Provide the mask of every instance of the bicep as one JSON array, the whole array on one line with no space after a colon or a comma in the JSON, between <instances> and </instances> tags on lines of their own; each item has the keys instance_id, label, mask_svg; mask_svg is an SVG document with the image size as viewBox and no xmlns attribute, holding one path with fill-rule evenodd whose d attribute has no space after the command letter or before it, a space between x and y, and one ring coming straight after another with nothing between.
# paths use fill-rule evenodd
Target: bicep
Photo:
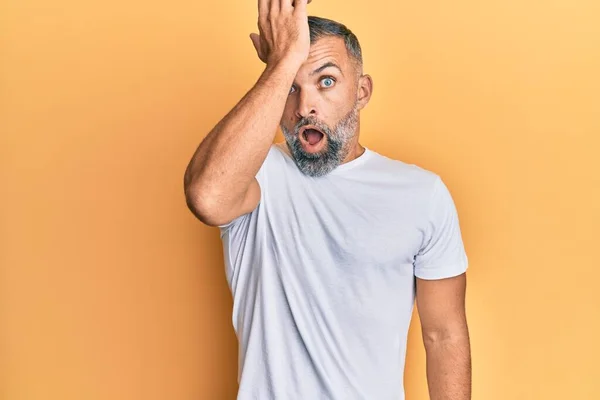
<instances>
[{"instance_id":1,"label":"bicep","mask_svg":"<svg viewBox=\"0 0 600 400\"><path fill-rule=\"evenodd\" d=\"M260 185L257 179L254 177L239 207L235 212L235 218L240 216L251 212L255 210L259 203L261 198L261 190Z\"/></svg>"},{"instance_id":2,"label":"bicep","mask_svg":"<svg viewBox=\"0 0 600 400\"><path fill-rule=\"evenodd\" d=\"M250 213L256 209L261 199L261 190L260 185L257 179L253 178L247 190L237 203L228 210L224 210L223 215L219 221L214 224L215 226L224 227L242 216Z\"/></svg>"},{"instance_id":3,"label":"bicep","mask_svg":"<svg viewBox=\"0 0 600 400\"><path fill-rule=\"evenodd\" d=\"M454 277L434 280L416 279L416 294L417 308L424 338L434 340L457 334L463 332L466 325L465 305L466 283L466 272Z\"/></svg>"}]
</instances>

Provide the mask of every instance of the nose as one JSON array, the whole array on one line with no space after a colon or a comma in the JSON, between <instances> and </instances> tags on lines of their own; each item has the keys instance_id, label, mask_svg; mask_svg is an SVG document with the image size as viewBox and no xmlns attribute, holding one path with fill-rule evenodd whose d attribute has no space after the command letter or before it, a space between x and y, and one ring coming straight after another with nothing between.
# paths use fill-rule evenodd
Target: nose
<instances>
[{"instance_id":1,"label":"nose","mask_svg":"<svg viewBox=\"0 0 600 400\"><path fill-rule=\"evenodd\" d=\"M301 90L298 94L298 101L296 111L296 115L299 119L304 118L310 116L317 116L317 109L315 105L315 97L310 95L307 90Z\"/></svg>"}]
</instances>

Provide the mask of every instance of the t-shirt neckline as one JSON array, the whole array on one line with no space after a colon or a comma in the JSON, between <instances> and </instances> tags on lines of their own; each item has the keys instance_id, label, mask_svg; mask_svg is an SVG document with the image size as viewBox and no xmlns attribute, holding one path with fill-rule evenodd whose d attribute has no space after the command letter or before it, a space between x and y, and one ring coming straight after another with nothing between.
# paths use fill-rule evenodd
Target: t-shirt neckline
<instances>
[{"instance_id":1,"label":"t-shirt neckline","mask_svg":"<svg viewBox=\"0 0 600 400\"><path fill-rule=\"evenodd\" d=\"M339 165L334 170L330 172L330 174L342 172L346 171L350 169L358 167L360 165L364 164L367 160L372 154L371 150L365 146L362 147L365 149L361 155L350 161Z\"/></svg>"},{"instance_id":2,"label":"t-shirt neckline","mask_svg":"<svg viewBox=\"0 0 600 400\"><path fill-rule=\"evenodd\" d=\"M373 152L369 147L363 146L365 150L361 155L354 159L348 162L339 165L327 175L329 175L349 170L363 164L372 156ZM295 161L292 155L288 154L285 150L281 149L277 144L276 146L279 151L284 154L284 156L290 159L295 165Z\"/></svg>"}]
</instances>

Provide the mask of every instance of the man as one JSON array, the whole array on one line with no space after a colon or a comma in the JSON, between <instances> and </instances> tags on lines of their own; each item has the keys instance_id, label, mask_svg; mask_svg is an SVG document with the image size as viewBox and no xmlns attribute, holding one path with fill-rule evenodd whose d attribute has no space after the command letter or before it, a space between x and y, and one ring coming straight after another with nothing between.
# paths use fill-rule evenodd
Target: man
<instances>
[{"instance_id":1,"label":"man","mask_svg":"<svg viewBox=\"0 0 600 400\"><path fill-rule=\"evenodd\" d=\"M363 74L361 49L356 38L343 24L306 15L307 0L259 0L259 34L250 35L258 55L267 66L255 85L201 142L185 173L186 204L203 223L220 228L224 249L227 279L233 295L233 324L240 343L238 399L304 399L369 400L404 399L403 377L407 332L416 297L427 357L427 376L431 400L470 400L470 346L464 306L467 262L456 212L450 193L440 177L419 167L385 157L359 144L359 111L367 105L373 89L371 76ZM273 144L278 123L284 134L285 142Z\"/></svg>"}]
</instances>

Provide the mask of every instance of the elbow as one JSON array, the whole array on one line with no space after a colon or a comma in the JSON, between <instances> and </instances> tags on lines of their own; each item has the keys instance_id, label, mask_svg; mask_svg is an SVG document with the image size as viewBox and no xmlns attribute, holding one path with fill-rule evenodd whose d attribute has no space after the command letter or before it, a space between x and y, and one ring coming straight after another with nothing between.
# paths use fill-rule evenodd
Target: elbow
<instances>
[{"instance_id":1,"label":"elbow","mask_svg":"<svg viewBox=\"0 0 600 400\"><path fill-rule=\"evenodd\" d=\"M186 179L184 191L186 204L188 208L196 218L206 225L211 226L217 226L223 223L219 217L218 206L218 202L216 196L211 195L207 188L197 183Z\"/></svg>"},{"instance_id":2,"label":"elbow","mask_svg":"<svg viewBox=\"0 0 600 400\"><path fill-rule=\"evenodd\" d=\"M213 194L214 190L201 176L199 168L192 168L192 162L190 162L185 171L183 179L184 193L186 204L188 208L196 218L206 225L211 226L218 226L221 222L215 217L216 211L217 197Z\"/></svg>"},{"instance_id":3,"label":"elbow","mask_svg":"<svg viewBox=\"0 0 600 400\"><path fill-rule=\"evenodd\" d=\"M423 341L426 348L431 347L436 347L441 345L446 346L454 346L469 342L469 335L467 326L454 327L453 329L435 329L423 330L422 335Z\"/></svg>"}]
</instances>

